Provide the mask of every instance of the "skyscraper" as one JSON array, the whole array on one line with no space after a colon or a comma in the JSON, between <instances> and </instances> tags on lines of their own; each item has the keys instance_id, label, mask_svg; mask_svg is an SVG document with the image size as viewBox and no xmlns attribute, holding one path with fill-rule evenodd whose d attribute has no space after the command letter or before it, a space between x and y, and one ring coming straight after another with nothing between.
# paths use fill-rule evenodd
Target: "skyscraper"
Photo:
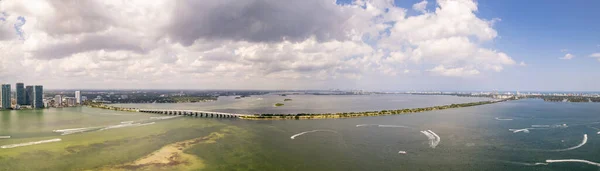
<instances>
[{"instance_id":1,"label":"skyscraper","mask_svg":"<svg viewBox=\"0 0 600 171\"><path fill-rule=\"evenodd\" d=\"M25 94L25 99L26 105L33 105L33 86L26 86Z\"/></svg>"},{"instance_id":2,"label":"skyscraper","mask_svg":"<svg viewBox=\"0 0 600 171\"><path fill-rule=\"evenodd\" d=\"M33 88L33 102L32 107L38 109L38 108L42 108L44 107L43 100L43 86L39 85L35 85Z\"/></svg>"},{"instance_id":3,"label":"skyscraper","mask_svg":"<svg viewBox=\"0 0 600 171\"><path fill-rule=\"evenodd\" d=\"M2 109L10 109L11 107L11 88L10 84L2 84L1 89L1 99Z\"/></svg>"},{"instance_id":4,"label":"skyscraper","mask_svg":"<svg viewBox=\"0 0 600 171\"><path fill-rule=\"evenodd\" d=\"M26 99L26 95L24 85L23 83L16 83L16 100L18 105L25 105L27 104Z\"/></svg>"},{"instance_id":5,"label":"skyscraper","mask_svg":"<svg viewBox=\"0 0 600 171\"><path fill-rule=\"evenodd\" d=\"M61 107L62 105L62 96L60 95L56 95L54 98L54 107Z\"/></svg>"},{"instance_id":6,"label":"skyscraper","mask_svg":"<svg viewBox=\"0 0 600 171\"><path fill-rule=\"evenodd\" d=\"M82 100L81 102L81 91L75 91L76 104L79 104L77 105L81 104Z\"/></svg>"}]
</instances>

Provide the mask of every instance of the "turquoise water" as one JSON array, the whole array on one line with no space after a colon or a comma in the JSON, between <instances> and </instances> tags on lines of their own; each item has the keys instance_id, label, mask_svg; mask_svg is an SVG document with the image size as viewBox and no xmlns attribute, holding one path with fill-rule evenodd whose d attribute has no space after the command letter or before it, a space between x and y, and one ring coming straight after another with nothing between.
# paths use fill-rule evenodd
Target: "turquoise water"
<instances>
[{"instance_id":1,"label":"turquoise water","mask_svg":"<svg viewBox=\"0 0 600 171\"><path fill-rule=\"evenodd\" d=\"M600 127L600 104L549 103L538 100L521 100L497 104L405 115L329 120L314 120L258 121L251 123L274 127L280 131L260 132L261 142L281 155L269 159L293 164L285 169L311 170L473 170L597 170L598 166L576 163L553 163L548 165L528 166L537 163L544 163L548 159L581 159L600 162L600 137L596 128ZM431 130L441 138L439 145L432 149L428 144L428 137L418 131ZM542 129L533 129L526 133L514 133L508 129L529 128L533 125L545 127ZM289 137L297 133L311 130L331 130L337 132L317 132L304 134L293 139ZM588 137L587 144L572 150L559 151L581 144L585 133ZM380 127L374 126L356 127L361 124L393 125L409 127ZM404 150L407 154L398 154ZM546 129L545 125L551 127Z\"/></svg>"},{"instance_id":2,"label":"turquoise water","mask_svg":"<svg viewBox=\"0 0 600 171\"><path fill-rule=\"evenodd\" d=\"M150 153L169 143L200 137L225 126L231 126L241 129L243 133L229 135L213 144L201 144L184 151L203 160L206 170L599 170L599 166L582 163L545 163L549 159L579 159L600 163L600 129L600 103L554 103L531 99L526 99L495 104L402 115L339 119L313 120L281 120L257 121L233 119L188 118L183 117L158 121L152 125L117 129L98 132L94 131L62 136L52 132L53 129L117 124L130 120L143 120L162 115L143 114L84 108L51 109L40 111L20 111L2 112L0 136L10 134L15 136L9 139L0 139L0 145L28 142L35 139L63 138L59 142L8 149L0 149L0 162L1 170L18 170L24 168L14 162L39 162L48 166L41 170L83 170L132 161ZM59 150L69 148L70 144L91 144L82 148L90 148L90 155L76 156L84 160L97 161L93 163L65 165L48 164L68 161L73 155ZM418 101L409 98L431 98L430 102L445 101L438 96L403 96L408 101ZM109 158L127 156L112 160L97 160L108 156L92 154L106 150L114 150ZM32 154L48 155L45 161L34 160ZM431 141L424 131L428 130L438 136ZM161 108L183 104L161 104ZM112 146L101 146L93 144L106 144L113 141ZM144 138L147 134L161 138ZM509 131L530 128L517 133ZM588 140L582 145L585 134Z\"/></svg>"}]
</instances>

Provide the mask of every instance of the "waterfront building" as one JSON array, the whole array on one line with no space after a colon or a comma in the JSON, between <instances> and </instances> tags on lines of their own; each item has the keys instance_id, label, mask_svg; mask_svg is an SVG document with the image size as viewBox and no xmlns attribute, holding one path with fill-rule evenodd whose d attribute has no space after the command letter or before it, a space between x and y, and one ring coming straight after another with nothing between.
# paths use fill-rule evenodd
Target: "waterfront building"
<instances>
[{"instance_id":1,"label":"waterfront building","mask_svg":"<svg viewBox=\"0 0 600 171\"><path fill-rule=\"evenodd\" d=\"M62 100L62 96L60 95L56 95L54 99L55 103L54 106L57 107L61 107L63 102Z\"/></svg>"},{"instance_id":2,"label":"waterfront building","mask_svg":"<svg viewBox=\"0 0 600 171\"><path fill-rule=\"evenodd\" d=\"M26 86L25 91L25 101L26 105L33 105L33 86Z\"/></svg>"},{"instance_id":3,"label":"waterfront building","mask_svg":"<svg viewBox=\"0 0 600 171\"><path fill-rule=\"evenodd\" d=\"M11 88L10 84L2 84L1 89L1 108L4 109L10 109L11 107Z\"/></svg>"},{"instance_id":4,"label":"waterfront building","mask_svg":"<svg viewBox=\"0 0 600 171\"><path fill-rule=\"evenodd\" d=\"M64 106L69 107L75 106L77 105L76 101L78 100L74 97L66 97L63 99L65 99L64 101L66 105Z\"/></svg>"},{"instance_id":5,"label":"waterfront building","mask_svg":"<svg viewBox=\"0 0 600 171\"><path fill-rule=\"evenodd\" d=\"M26 99L26 95L25 90L24 83L16 83L16 99L17 105L27 105Z\"/></svg>"},{"instance_id":6,"label":"waterfront building","mask_svg":"<svg viewBox=\"0 0 600 171\"><path fill-rule=\"evenodd\" d=\"M43 98L44 98L43 90L43 86L39 85L35 85L34 87L33 85L33 96L32 100L33 102L32 107L36 109L43 108L44 108Z\"/></svg>"},{"instance_id":7,"label":"waterfront building","mask_svg":"<svg viewBox=\"0 0 600 171\"><path fill-rule=\"evenodd\" d=\"M75 96L76 102L77 104L81 104L82 103L81 98L81 91L75 91Z\"/></svg>"}]
</instances>

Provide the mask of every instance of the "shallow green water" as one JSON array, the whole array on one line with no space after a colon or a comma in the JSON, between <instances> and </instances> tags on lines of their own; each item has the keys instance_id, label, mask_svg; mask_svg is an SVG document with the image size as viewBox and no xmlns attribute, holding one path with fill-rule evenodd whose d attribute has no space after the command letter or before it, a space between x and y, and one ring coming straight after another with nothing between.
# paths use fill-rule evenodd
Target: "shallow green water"
<instances>
[{"instance_id":1,"label":"shallow green water","mask_svg":"<svg viewBox=\"0 0 600 171\"><path fill-rule=\"evenodd\" d=\"M544 163L548 159L582 159L600 163L600 137L597 133L600 126L600 105L591 103L550 103L537 100L521 100L489 105L403 115L344 119L318 120L253 121L232 119L188 118L184 117L160 120L149 118L163 115L121 112L88 108L70 108L33 111L2 111L0 115L0 136L11 135L11 139L0 139L0 146L11 144L59 138L63 141L0 150L0 170L94 170L103 166L120 164L133 161L171 143L205 136L226 126L236 126L245 132L231 135L210 144L199 144L184 151L197 156L204 161L207 170L599 170L598 166L580 163L551 163L547 165L527 166L536 163ZM154 123L149 125L90 131L66 135L52 131L59 129L90 127L103 127L121 124L128 121L139 123ZM432 149L427 136L419 131L430 130L440 137L440 143ZM508 129L532 128L537 127L525 132L514 133ZM565 150L581 144L585 133L588 141L577 149ZM312 130L326 130L318 132L310 132L291 138L295 134Z\"/></svg>"}]
</instances>

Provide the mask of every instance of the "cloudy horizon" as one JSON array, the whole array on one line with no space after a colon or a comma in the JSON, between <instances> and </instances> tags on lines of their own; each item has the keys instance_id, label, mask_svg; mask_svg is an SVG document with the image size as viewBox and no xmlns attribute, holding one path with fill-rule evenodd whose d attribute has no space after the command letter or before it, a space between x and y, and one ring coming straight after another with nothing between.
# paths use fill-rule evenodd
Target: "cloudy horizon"
<instances>
[{"instance_id":1,"label":"cloudy horizon","mask_svg":"<svg viewBox=\"0 0 600 171\"><path fill-rule=\"evenodd\" d=\"M598 24L582 22L571 26L571 33L553 33L555 39L538 38L532 32L530 37L522 37L541 24L530 22L539 18L523 18L522 22L505 8L471 0L425 0L421 1L363 0L350 1L318 0L295 1L291 0L213 0L195 1L191 0L171 1L166 0L148 1L141 0L123 1L114 0L100 1L0 0L0 83L42 84L49 89L352 89L379 90L517 90L598 91L600 70L600 35L588 30L589 39L569 40L569 37L578 37L583 27L599 28Z\"/></svg>"}]
</instances>

